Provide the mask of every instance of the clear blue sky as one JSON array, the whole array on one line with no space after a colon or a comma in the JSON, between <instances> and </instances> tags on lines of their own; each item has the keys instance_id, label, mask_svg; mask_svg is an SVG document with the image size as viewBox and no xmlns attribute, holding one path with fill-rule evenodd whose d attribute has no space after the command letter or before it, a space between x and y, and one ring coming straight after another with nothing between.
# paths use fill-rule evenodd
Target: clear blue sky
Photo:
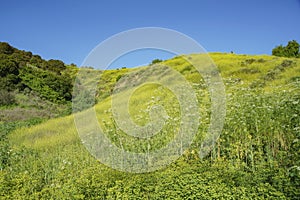
<instances>
[{"instance_id":1,"label":"clear blue sky","mask_svg":"<svg viewBox=\"0 0 300 200\"><path fill-rule=\"evenodd\" d=\"M193 38L209 52L228 52L233 51L240 54L270 54L273 47L280 44L285 44L290 40L294 39L300 42L300 0L294 0L185 0L96 0L79 1L67 0L53 0L49 1L33 0L11 0L9 1L1 1L0 6L1 27L0 32L0 41L5 41L18 48L30 51L41 56L46 59L60 59L69 64L73 63L80 65L91 50L102 41L115 34L129 29L143 27L162 27L176 30ZM155 52L148 56L139 56L126 59L118 64L125 66L139 65L150 62L153 57L164 59L171 55Z\"/></svg>"}]
</instances>

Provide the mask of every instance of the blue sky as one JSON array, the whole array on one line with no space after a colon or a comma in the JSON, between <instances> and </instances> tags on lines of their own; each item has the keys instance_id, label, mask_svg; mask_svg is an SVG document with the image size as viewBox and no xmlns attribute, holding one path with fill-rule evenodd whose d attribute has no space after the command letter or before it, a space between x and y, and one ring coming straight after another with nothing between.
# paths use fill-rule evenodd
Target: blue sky
<instances>
[{"instance_id":1,"label":"blue sky","mask_svg":"<svg viewBox=\"0 0 300 200\"><path fill-rule=\"evenodd\" d=\"M69 64L73 63L80 65L91 50L102 41L117 33L130 29L144 27L160 27L172 29L183 33L193 38L209 52L228 52L233 51L240 54L271 54L271 49L280 44L285 45L288 41L294 39L300 42L300 0L294 0L217 0L150 0L89 0L85 1L57 0L48 1L32 0L23 1L11 0L1 2L0 6L1 10L0 15L1 22L0 41L5 41L18 48L30 51L41 56L46 59L59 59ZM116 66L124 66L128 67L148 63L155 58L166 59L172 55L156 51L146 51L144 56L133 54L116 62Z\"/></svg>"}]
</instances>

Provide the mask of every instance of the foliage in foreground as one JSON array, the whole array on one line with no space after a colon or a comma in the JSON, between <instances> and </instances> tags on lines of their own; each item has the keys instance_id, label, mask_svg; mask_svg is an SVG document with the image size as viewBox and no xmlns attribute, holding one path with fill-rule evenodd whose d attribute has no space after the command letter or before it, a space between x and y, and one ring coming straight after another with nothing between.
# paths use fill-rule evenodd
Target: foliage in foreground
<instances>
[{"instance_id":1,"label":"foliage in foreground","mask_svg":"<svg viewBox=\"0 0 300 200\"><path fill-rule=\"evenodd\" d=\"M19 129L9 137L13 143L7 150L8 158L1 173L1 193L2 197L17 199L21 197L49 199L177 199L292 199L299 197L300 178L299 173L299 142L300 138L299 131L299 120L300 108L298 103L300 99L298 94L280 93L272 96L255 91L249 94L242 93L233 97L223 133L220 139L220 145L217 145L210 155L203 160L198 159L194 152L198 149L190 149L177 161L165 169L153 173L139 174L130 174L116 171L102 165L93 159L84 148L76 135L72 117L52 120L44 124L29 128Z\"/></svg>"}]
</instances>

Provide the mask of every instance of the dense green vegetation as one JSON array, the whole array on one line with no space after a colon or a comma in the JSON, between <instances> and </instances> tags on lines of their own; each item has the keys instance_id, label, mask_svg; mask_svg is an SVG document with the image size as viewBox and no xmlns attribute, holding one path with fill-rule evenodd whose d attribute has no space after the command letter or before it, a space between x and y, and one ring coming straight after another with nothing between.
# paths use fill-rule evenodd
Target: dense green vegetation
<instances>
[{"instance_id":1,"label":"dense green vegetation","mask_svg":"<svg viewBox=\"0 0 300 200\"><path fill-rule=\"evenodd\" d=\"M64 114L70 114L70 104L72 96L72 80L77 69L76 66L66 66L62 61L50 59L48 62L37 55L34 55L30 52L17 49L4 42L0 42L0 106L4 107L0 115L0 120L5 121L28 120L29 118L36 117L43 119Z\"/></svg>"},{"instance_id":2,"label":"dense green vegetation","mask_svg":"<svg viewBox=\"0 0 300 200\"><path fill-rule=\"evenodd\" d=\"M298 42L294 40L291 41L290 40L286 46L284 46L280 45L275 47L272 51L272 55L283 57L292 57L299 58L300 56L300 46Z\"/></svg>"},{"instance_id":3,"label":"dense green vegetation","mask_svg":"<svg viewBox=\"0 0 300 200\"><path fill-rule=\"evenodd\" d=\"M167 65L181 73L190 83L196 92L199 103L199 111L201 115L201 125L192 144L177 161L165 168L151 173L133 174L116 171L100 163L89 154L78 137L72 115L43 121L39 117L29 120L0 123L1 138L0 143L0 197L4 199L299 199L300 193L300 60L296 58L288 58L272 56L258 56L212 53L211 57L219 68L226 88L227 112L224 129L212 152L203 159L198 158L199 148L208 127L210 102L206 84L194 68L181 56L158 63ZM51 70L50 66L29 63L17 68L16 76L20 79L13 87L20 87L4 91L9 92L20 89L16 99L19 103L22 97L24 102L30 99L25 90L34 91L36 95L54 109L61 108L69 102L69 96L60 92L67 86L59 81L61 77L73 78L77 71L73 66ZM99 123L113 143L127 150L141 152L145 152L148 142L131 138L117 128L111 113L110 97L117 82L129 72L137 69L118 69L101 72L101 79L98 83L96 109ZM169 116L175 119L178 114L178 103L170 91L155 84L148 84L136 90L129 102L132 121L143 126L149 119L148 107L159 103L164 106ZM178 121L170 120L162 131L151 139L151 148L160 148L169 142L175 129L179 126ZM9 55L13 50L1 47L2 54ZM188 55L188 59L198 60L200 55ZM57 86L48 85L46 80L55 80ZM39 84L33 83L31 74L35 74L35 79ZM86 69L87 77L94 70ZM3 110L12 108L6 105ZM122 98L122 91L118 97Z\"/></svg>"}]
</instances>

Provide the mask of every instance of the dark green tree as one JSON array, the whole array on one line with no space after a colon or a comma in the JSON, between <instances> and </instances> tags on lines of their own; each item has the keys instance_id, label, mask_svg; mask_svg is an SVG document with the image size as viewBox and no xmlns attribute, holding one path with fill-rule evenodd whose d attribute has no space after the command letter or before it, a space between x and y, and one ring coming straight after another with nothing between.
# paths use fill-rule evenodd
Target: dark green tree
<instances>
[{"instance_id":1,"label":"dark green tree","mask_svg":"<svg viewBox=\"0 0 300 200\"><path fill-rule=\"evenodd\" d=\"M18 64L13 60L7 58L5 59L0 60L0 89L4 89L8 91L12 91L18 87L19 86L18 84L20 80L19 81L18 75L19 73L18 68Z\"/></svg>"},{"instance_id":2,"label":"dark green tree","mask_svg":"<svg viewBox=\"0 0 300 200\"><path fill-rule=\"evenodd\" d=\"M278 56L282 57L285 56L285 48L281 45L277 46L272 50L272 55Z\"/></svg>"},{"instance_id":3,"label":"dark green tree","mask_svg":"<svg viewBox=\"0 0 300 200\"><path fill-rule=\"evenodd\" d=\"M62 61L58 60L51 59L44 64L47 66L44 66L45 69L50 70L59 74L62 71L66 68L65 64Z\"/></svg>"},{"instance_id":4,"label":"dark green tree","mask_svg":"<svg viewBox=\"0 0 300 200\"><path fill-rule=\"evenodd\" d=\"M30 60L30 64L31 64L37 67L41 68L41 67L45 61L43 60L42 59L39 55L33 55Z\"/></svg>"},{"instance_id":5,"label":"dark green tree","mask_svg":"<svg viewBox=\"0 0 300 200\"><path fill-rule=\"evenodd\" d=\"M162 62L162 60L158 59L154 59L153 61L152 59L151 65L154 64L156 64Z\"/></svg>"},{"instance_id":6,"label":"dark green tree","mask_svg":"<svg viewBox=\"0 0 300 200\"><path fill-rule=\"evenodd\" d=\"M0 60L0 76L3 77L7 76L9 74L13 74L17 75L18 73L18 66L16 62L12 60L8 59L3 59L5 60Z\"/></svg>"},{"instance_id":7,"label":"dark green tree","mask_svg":"<svg viewBox=\"0 0 300 200\"><path fill-rule=\"evenodd\" d=\"M285 49L287 56L288 57L297 57L295 58L299 57L300 53L299 52L299 48L300 46L298 42L294 40L290 41L289 40L288 44Z\"/></svg>"},{"instance_id":8,"label":"dark green tree","mask_svg":"<svg viewBox=\"0 0 300 200\"><path fill-rule=\"evenodd\" d=\"M0 54L12 54L14 52L14 48L7 43L5 42L0 42Z\"/></svg>"},{"instance_id":9,"label":"dark green tree","mask_svg":"<svg viewBox=\"0 0 300 200\"><path fill-rule=\"evenodd\" d=\"M299 43L295 40L293 40L288 42L287 46L280 45L275 47L272 51L272 55L282 57L296 57L296 58L300 57L299 47L300 47Z\"/></svg>"}]
</instances>

